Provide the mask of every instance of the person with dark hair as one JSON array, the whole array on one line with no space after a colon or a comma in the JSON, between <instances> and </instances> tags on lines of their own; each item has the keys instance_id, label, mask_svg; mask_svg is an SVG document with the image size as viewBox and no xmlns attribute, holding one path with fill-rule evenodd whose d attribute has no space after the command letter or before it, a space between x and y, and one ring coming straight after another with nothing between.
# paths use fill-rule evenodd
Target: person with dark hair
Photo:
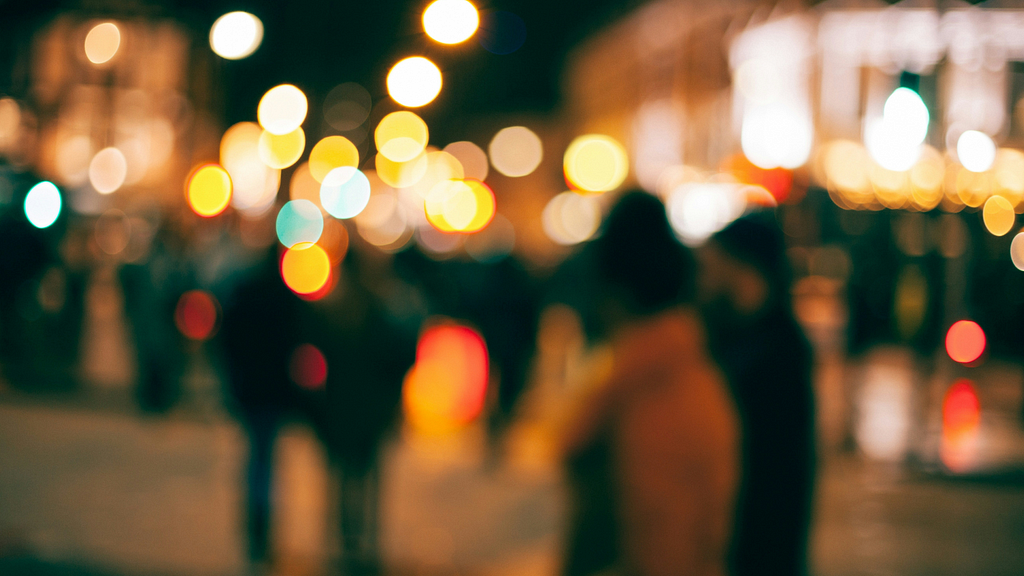
<instances>
[{"instance_id":1,"label":"person with dark hair","mask_svg":"<svg viewBox=\"0 0 1024 576\"><path fill-rule=\"evenodd\" d=\"M737 576L762 575L797 576L807 573L806 558L815 468L815 435L814 402L811 379L812 349L792 313L790 291L791 279L781 230L766 213L741 218L714 236L701 252L704 308L712 354L724 371L735 396L743 427L743 472L731 558L732 573Z\"/></svg>"},{"instance_id":2,"label":"person with dark hair","mask_svg":"<svg viewBox=\"0 0 1024 576\"><path fill-rule=\"evenodd\" d=\"M599 482L591 482L583 495L612 500L613 537L606 531L586 543L588 527L577 519L570 537L566 573L585 574L610 569L635 576L724 575L739 469L740 442L737 415L726 385L705 350L702 321L686 304L693 292L695 263L689 251L675 239L660 199L640 191L624 195L609 214L603 235L593 244L600 313L614 358L609 377L582 404L563 442L572 471L573 460L605 450L611 481L601 490ZM615 550L594 550L603 562L573 563L572 555L595 545ZM600 509L600 503L576 501L576 514Z\"/></svg>"}]
</instances>

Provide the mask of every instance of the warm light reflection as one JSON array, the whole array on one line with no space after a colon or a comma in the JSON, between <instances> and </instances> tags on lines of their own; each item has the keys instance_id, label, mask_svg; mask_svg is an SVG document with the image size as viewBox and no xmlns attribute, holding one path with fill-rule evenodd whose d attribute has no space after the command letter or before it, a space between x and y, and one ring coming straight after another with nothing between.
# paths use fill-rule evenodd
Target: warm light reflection
<instances>
[{"instance_id":1,"label":"warm light reflection","mask_svg":"<svg viewBox=\"0 0 1024 576\"><path fill-rule=\"evenodd\" d=\"M24 213L29 222L35 227L41 229L51 226L59 217L62 205L61 195L57 187L49 181L43 181L33 186L26 195L23 206Z\"/></svg>"},{"instance_id":2,"label":"warm light reflection","mask_svg":"<svg viewBox=\"0 0 1024 576\"><path fill-rule=\"evenodd\" d=\"M864 139L868 150L874 160L885 169L898 172L909 170L917 161L921 153L921 146L927 134L929 119L929 114L926 106L917 93L907 88L902 87L895 90L886 100L881 118L877 118L867 124Z\"/></svg>"},{"instance_id":3,"label":"warm light reflection","mask_svg":"<svg viewBox=\"0 0 1024 576\"><path fill-rule=\"evenodd\" d=\"M478 146L472 142L466 141L460 141L451 143L444 147L443 151L451 155L458 160L464 170L464 176L468 178L473 178L482 181L486 180L489 169L489 163L486 153Z\"/></svg>"},{"instance_id":4,"label":"warm light reflection","mask_svg":"<svg viewBox=\"0 0 1024 576\"><path fill-rule=\"evenodd\" d=\"M424 433L443 433L459 429L476 419L483 411L489 372L488 351L482 335L470 328L452 323L429 328L421 335L417 348L416 362L407 375L403 387L403 403L407 422L418 431Z\"/></svg>"},{"instance_id":5,"label":"warm light reflection","mask_svg":"<svg viewBox=\"0 0 1024 576\"><path fill-rule=\"evenodd\" d=\"M232 184L230 176L224 168L216 164L207 164L198 167L192 173L188 180L186 191L187 201L192 210L197 214L204 217L212 217L218 215L226 209L230 201L232 193Z\"/></svg>"},{"instance_id":6,"label":"warm light reflection","mask_svg":"<svg viewBox=\"0 0 1024 576\"><path fill-rule=\"evenodd\" d=\"M116 24L109 22L96 25L90 30L85 39L84 47L86 56L91 63L95 64L103 64L111 60L116 54L119 48L121 40L121 34Z\"/></svg>"},{"instance_id":7,"label":"warm light reflection","mask_svg":"<svg viewBox=\"0 0 1024 576\"><path fill-rule=\"evenodd\" d=\"M323 182L328 173L338 168L345 167L357 168L359 164L359 154L355 145L349 140L343 136L333 135L321 139L312 149L309 156L308 168L311 175L318 182Z\"/></svg>"},{"instance_id":8,"label":"warm light reflection","mask_svg":"<svg viewBox=\"0 0 1024 576\"><path fill-rule=\"evenodd\" d=\"M280 170L289 167L300 159L305 148L305 134L302 128L296 128L294 131L281 135L264 130L259 139L258 148L259 157L264 164L271 168Z\"/></svg>"},{"instance_id":9,"label":"warm light reflection","mask_svg":"<svg viewBox=\"0 0 1024 576\"><path fill-rule=\"evenodd\" d=\"M289 377L296 384L302 388L309 390L315 390L322 389L325 385L328 372L328 367L326 359L320 349L309 343L298 346L293 352L289 364Z\"/></svg>"},{"instance_id":10,"label":"warm light reflection","mask_svg":"<svg viewBox=\"0 0 1024 576\"><path fill-rule=\"evenodd\" d=\"M283 84L270 89L264 95L259 102L257 114L259 123L265 130L275 135L284 135L292 132L299 128L305 119L308 109L308 103L305 95L300 89L293 85Z\"/></svg>"},{"instance_id":11,"label":"warm light reflection","mask_svg":"<svg viewBox=\"0 0 1024 576\"><path fill-rule=\"evenodd\" d=\"M1011 243L1010 252L1011 260L1014 266L1019 270L1024 271L1024 232L1019 232L1013 239Z\"/></svg>"},{"instance_id":12,"label":"warm light reflection","mask_svg":"<svg viewBox=\"0 0 1024 576\"><path fill-rule=\"evenodd\" d=\"M296 167L292 173L289 182L289 200L308 200L319 206L320 204L320 191L321 183L314 178L310 172L308 163L304 162Z\"/></svg>"},{"instance_id":13,"label":"warm light reflection","mask_svg":"<svg viewBox=\"0 0 1024 576\"><path fill-rule=\"evenodd\" d=\"M380 154L395 162L406 162L412 160L424 151L428 142L429 134L427 125L419 116L410 111L397 111L389 114L382 119L375 130L374 135L376 146Z\"/></svg>"},{"instance_id":14,"label":"warm light reflection","mask_svg":"<svg viewBox=\"0 0 1024 576\"><path fill-rule=\"evenodd\" d=\"M590 134L576 138L566 150L563 164L565 177L570 186L579 191L597 193L613 190L622 184L628 174L629 162L625 148L616 140L608 136L597 134Z\"/></svg>"},{"instance_id":15,"label":"warm light reflection","mask_svg":"<svg viewBox=\"0 0 1024 576\"><path fill-rule=\"evenodd\" d=\"M436 98L442 88L442 76L440 71L434 63L423 57L416 56L403 59L394 65L387 76L387 89L391 98L401 105L408 107L418 107L426 105Z\"/></svg>"},{"instance_id":16,"label":"warm light reflection","mask_svg":"<svg viewBox=\"0 0 1024 576\"><path fill-rule=\"evenodd\" d=\"M289 248L302 243L315 243L321 236L324 226L323 216L319 208L313 203L307 200L291 200L282 206L276 218L276 232L279 240L284 246Z\"/></svg>"},{"instance_id":17,"label":"warm light reflection","mask_svg":"<svg viewBox=\"0 0 1024 576\"><path fill-rule=\"evenodd\" d=\"M325 178L320 188L320 201L325 210L335 218L346 219L355 217L365 208L369 200L371 191L368 179L360 170L348 166L344 166L331 171Z\"/></svg>"},{"instance_id":18,"label":"warm light reflection","mask_svg":"<svg viewBox=\"0 0 1024 576\"><path fill-rule=\"evenodd\" d=\"M127 173L127 162L124 155L118 148L109 147L100 151L94 156L89 165L89 180L94 189L103 194L108 194L114 192L124 184Z\"/></svg>"},{"instance_id":19,"label":"warm light reflection","mask_svg":"<svg viewBox=\"0 0 1024 576\"><path fill-rule=\"evenodd\" d=\"M219 317L219 305L216 299L210 292L196 289L185 292L179 299L175 310L174 319L176 327L188 339L198 341L204 341L212 337L216 330Z\"/></svg>"},{"instance_id":20,"label":"warm light reflection","mask_svg":"<svg viewBox=\"0 0 1024 576\"><path fill-rule=\"evenodd\" d=\"M475 7L466 0L436 0L427 7L423 14L422 19L424 30L433 40L445 44L455 44L465 41L473 35L479 26L479 15Z\"/></svg>"},{"instance_id":21,"label":"warm light reflection","mask_svg":"<svg viewBox=\"0 0 1024 576\"><path fill-rule=\"evenodd\" d=\"M342 222L333 218L325 218L324 223L324 229L317 243L328 255L332 266L336 266L342 262L347 254L350 243L350 239L346 225Z\"/></svg>"},{"instance_id":22,"label":"warm light reflection","mask_svg":"<svg viewBox=\"0 0 1024 576\"><path fill-rule=\"evenodd\" d=\"M975 172L984 172L991 168L996 158L996 146L989 136L979 131L969 130L962 133L957 142L956 151L959 162L968 170Z\"/></svg>"},{"instance_id":23,"label":"warm light reflection","mask_svg":"<svg viewBox=\"0 0 1024 576\"><path fill-rule=\"evenodd\" d=\"M945 343L947 352L951 359L962 364L969 364L979 359L985 350L986 339L984 332L978 324L969 320L960 320L952 325L947 332Z\"/></svg>"},{"instance_id":24,"label":"warm light reflection","mask_svg":"<svg viewBox=\"0 0 1024 576\"><path fill-rule=\"evenodd\" d=\"M312 243L300 243L293 246L286 251L281 261L281 275L286 285L294 292L301 295L308 295L316 293L327 285L331 275L331 265L327 252L321 247Z\"/></svg>"},{"instance_id":25,"label":"warm light reflection","mask_svg":"<svg viewBox=\"0 0 1024 576\"><path fill-rule=\"evenodd\" d=\"M247 215L258 215L266 211L274 201L280 185L280 171L269 167L261 160L259 152L259 142L263 129L254 122L240 122L229 128L222 137L220 148L220 162L231 177L233 188L231 205Z\"/></svg>"},{"instance_id":26,"label":"warm light reflection","mask_svg":"<svg viewBox=\"0 0 1024 576\"><path fill-rule=\"evenodd\" d=\"M977 454L981 417L981 408L977 392L972 382L966 378L955 381L947 391L942 405L942 432L940 448L940 457L944 465L953 472L966 472L974 464Z\"/></svg>"},{"instance_id":27,"label":"warm light reflection","mask_svg":"<svg viewBox=\"0 0 1024 576\"><path fill-rule=\"evenodd\" d=\"M532 173L539 165L543 156L543 147L540 138L531 130L522 126L511 126L503 129L496 133L490 143L488 151L492 165L497 171L506 176L513 177L521 177Z\"/></svg>"},{"instance_id":28,"label":"warm light reflection","mask_svg":"<svg viewBox=\"0 0 1024 576\"><path fill-rule=\"evenodd\" d=\"M983 210L983 219L986 229L992 234L996 236L1002 236L1008 233L1015 223L1015 215L1013 207L1008 200L1000 196L992 196L985 202Z\"/></svg>"},{"instance_id":29,"label":"warm light reflection","mask_svg":"<svg viewBox=\"0 0 1024 576\"><path fill-rule=\"evenodd\" d=\"M211 28L209 40L212 50L223 58L233 60L242 59L252 54L259 46L263 37L263 24L257 17L249 13L241 11L226 13L216 20Z\"/></svg>"}]
</instances>

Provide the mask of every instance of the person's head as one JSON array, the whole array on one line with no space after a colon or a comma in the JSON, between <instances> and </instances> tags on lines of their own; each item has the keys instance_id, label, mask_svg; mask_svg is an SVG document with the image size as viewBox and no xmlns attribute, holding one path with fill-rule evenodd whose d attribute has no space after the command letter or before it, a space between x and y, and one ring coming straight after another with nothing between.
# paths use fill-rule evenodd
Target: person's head
<instances>
[{"instance_id":1,"label":"person's head","mask_svg":"<svg viewBox=\"0 0 1024 576\"><path fill-rule=\"evenodd\" d=\"M691 252L677 240L668 221L663 203L656 196L634 190L621 197L608 216L602 236L596 242L598 276L607 297L631 315L650 315L692 298L694 290L695 262Z\"/></svg>"},{"instance_id":2,"label":"person's head","mask_svg":"<svg viewBox=\"0 0 1024 576\"><path fill-rule=\"evenodd\" d=\"M740 218L718 233L701 249L701 298L708 302L727 303L734 313L750 317L772 306L785 305L791 281L782 234L774 220L764 214L755 214Z\"/></svg>"}]
</instances>

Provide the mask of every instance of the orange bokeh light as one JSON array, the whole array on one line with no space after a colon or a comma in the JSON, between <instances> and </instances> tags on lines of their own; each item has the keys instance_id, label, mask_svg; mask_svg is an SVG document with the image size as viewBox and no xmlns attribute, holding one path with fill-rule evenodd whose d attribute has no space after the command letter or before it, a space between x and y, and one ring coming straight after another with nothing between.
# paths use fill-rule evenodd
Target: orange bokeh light
<instances>
[{"instance_id":1,"label":"orange bokeh light","mask_svg":"<svg viewBox=\"0 0 1024 576\"><path fill-rule=\"evenodd\" d=\"M980 428L981 414L980 402L975 387L969 379L959 379L950 386L944 398L942 412L943 419L940 452L940 456L944 464L952 471L964 471L971 467L975 459L977 451L977 442Z\"/></svg>"},{"instance_id":2,"label":"orange bokeh light","mask_svg":"<svg viewBox=\"0 0 1024 576\"><path fill-rule=\"evenodd\" d=\"M293 291L300 295L307 295L316 293L327 285L331 275L331 264L327 252L321 247L312 243L304 242L295 245L286 251L281 261L281 275L286 285Z\"/></svg>"},{"instance_id":3,"label":"orange bokeh light","mask_svg":"<svg viewBox=\"0 0 1024 576\"><path fill-rule=\"evenodd\" d=\"M184 336L192 340L203 341L212 337L216 330L219 314L219 306L214 296L205 290L191 290L183 293L177 304L174 317L177 328Z\"/></svg>"},{"instance_id":4,"label":"orange bokeh light","mask_svg":"<svg viewBox=\"0 0 1024 576\"><path fill-rule=\"evenodd\" d=\"M951 359L959 363L968 364L980 358L986 347L986 338L984 332L978 324L969 320L962 320L953 324L949 329L946 336L946 350Z\"/></svg>"},{"instance_id":5,"label":"orange bokeh light","mask_svg":"<svg viewBox=\"0 0 1024 576\"><path fill-rule=\"evenodd\" d=\"M484 407L489 371L488 353L484 339L479 333L469 327L452 324L443 324L429 328L421 335L417 348L416 363L406 376L403 389L403 398L406 418L413 427L422 432L439 433L455 430L468 424L480 415Z\"/></svg>"}]
</instances>

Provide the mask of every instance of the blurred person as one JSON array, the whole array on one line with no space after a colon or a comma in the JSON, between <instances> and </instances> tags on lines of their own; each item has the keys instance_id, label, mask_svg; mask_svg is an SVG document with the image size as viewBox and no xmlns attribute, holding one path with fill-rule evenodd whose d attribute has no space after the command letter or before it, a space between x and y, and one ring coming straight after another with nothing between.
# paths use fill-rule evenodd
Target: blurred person
<instances>
[{"instance_id":1,"label":"blurred person","mask_svg":"<svg viewBox=\"0 0 1024 576\"><path fill-rule=\"evenodd\" d=\"M319 433L324 440L339 484L339 508L343 566L345 574L374 574L380 571L379 529L380 461L382 444L397 423L400 410L403 378L414 361L418 323L411 327L388 308L379 293L391 266L386 260L374 261L372 256L351 248L337 274L337 283L329 295L305 307L304 333L323 354L327 367L325 389L307 394Z\"/></svg>"},{"instance_id":2,"label":"blurred person","mask_svg":"<svg viewBox=\"0 0 1024 576\"><path fill-rule=\"evenodd\" d=\"M563 441L572 479L582 479L573 469L581 459L588 459L594 478L584 479L572 502L565 574L591 574L608 571L634 576L725 575L735 495L739 479L740 433L736 411L726 385L706 352L703 328L698 315L685 304L693 294L694 270L692 254L674 238L661 201L640 191L626 194L610 213L603 235L593 246L597 281L600 285L599 312L614 358L609 377L582 400ZM610 469L604 480L599 473L602 463Z\"/></svg>"},{"instance_id":3,"label":"blurred person","mask_svg":"<svg viewBox=\"0 0 1024 576\"><path fill-rule=\"evenodd\" d=\"M731 559L734 576L761 575L797 576L807 573L807 540L810 521L815 468L815 433L814 402L811 379L812 351L792 312L790 290L791 278L781 231L766 213L741 218L717 234L701 250L704 309L712 353L724 371L735 396L743 427L743 473Z\"/></svg>"},{"instance_id":4,"label":"blurred person","mask_svg":"<svg viewBox=\"0 0 1024 576\"><path fill-rule=\"evenodd\" d=\"M295 391L289 380L289 358L297 343L298 300L285 285L278 274L278 251L270 248L249 277L239 281L233 293L225 302L223 325L219 333L225 358L228 386L231 403L245 431L249 449L245 469L245 521L249 559L256 566L266 565L271 559L271 510L273 487L273 450L280 429L287 415L296 405Z\"/></svg>"}]
</instances>

